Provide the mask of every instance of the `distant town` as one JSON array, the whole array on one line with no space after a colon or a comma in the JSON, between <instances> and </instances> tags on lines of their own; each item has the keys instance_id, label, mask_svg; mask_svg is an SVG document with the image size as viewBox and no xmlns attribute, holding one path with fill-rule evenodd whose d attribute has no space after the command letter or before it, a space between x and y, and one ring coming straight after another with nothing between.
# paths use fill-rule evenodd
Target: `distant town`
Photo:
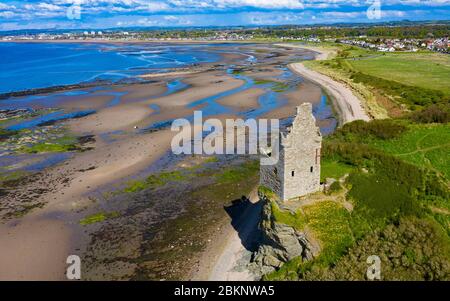
<instances>
[{"instance_id":1,"label":"distant town","mask_svg":"<svg viewBox=\"0 0 450 301\"><path fill-rule=\"evenodd\" d=\"M411 52L426 50L444 53L450 53L450 25L444 24L442 25L418 26L395 26L353 27L339 28L327 26L315 27L279 27L224 29L165 29L95 30L87 30L79 31L30 33L24 32L0 35L1 41L43 41L48 40L53 41L63 40L86 41L158 41L162 42L169 41L237 41L286 41L310 43L316 43L327 42L347 44L382 52L394 52L398 51Z\"/></svg>"}]
</instances>

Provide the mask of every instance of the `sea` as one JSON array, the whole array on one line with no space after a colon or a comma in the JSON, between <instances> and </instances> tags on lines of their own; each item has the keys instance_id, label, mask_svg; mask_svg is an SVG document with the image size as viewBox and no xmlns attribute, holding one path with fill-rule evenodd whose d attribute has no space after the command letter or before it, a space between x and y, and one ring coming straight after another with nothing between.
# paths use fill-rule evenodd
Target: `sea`
<instances>
[{"instance_id":1,"label":"sea","mask_svg":"<svg viewBox=\"0 0 450 301\"><path fill-rule=\"evenodd\" d=\"M238 49L242 44L227 43L215 44L205 44L105 43L74 43L62 42L58 43L32 42L0 43L0 94L40 88L95 82L101 80L115 82L129 78L135 79L138 74L164 72L173 68L188 67L197 64L220 62L223 52L238 52L247 56L245 64L252 64L257 60L253 55L242 52ZM279 67L282 72L279 79L283 80L286 87L285 91L277 91L272 87L273 83L257 84L252 78L233 72L232 65L228 71L229 75L244 82L240 87L197 100L188 106L192 107L203 105L204 116L230 113L231 109L218 103L217 100L257 86L266 92L258 98L259 108L239 113L243 118L257 118L287 103L285 93L295 91L303 79L285 67ZM26 109L31 107L55 108L64 96L82 95L94 92L96 88L57 92L48 95L30 95L22 97L12 97L0 100L0 109ZM29 121L25 121L12 125L7 129L18 130L38 126L45 123L93 114L93 110L69 112L61 111L48 113ZM314 114L320 120L329 122L321 125L322 134L328 134L335 130L336 124L327 96L323 94L320 103L314 104ZM188 88L187 84L180 79L167 82L167 91L161 97ZM120 104L124 92L109 91L102 94L113 95L114 99L108 106ZM171 119L148 125L144 130L153 130L171 123Z\"/></svg>"},{"instance_id":2,"label":"sea","mask_svg":"<svg viewBox=\"0 0 450 301\"><path fill-rule=\"evenodd\" d=\"M12 43L0 43L0 94L4 93L57 86L90 82L99 80L116 81L136 76L143 73L160 72L166 69L191 66L194 64L215 62L220 60L220 53L209 51L207 45L126 44L84 43L40 43L26 42Z\"/></svg>"}]
</instances>

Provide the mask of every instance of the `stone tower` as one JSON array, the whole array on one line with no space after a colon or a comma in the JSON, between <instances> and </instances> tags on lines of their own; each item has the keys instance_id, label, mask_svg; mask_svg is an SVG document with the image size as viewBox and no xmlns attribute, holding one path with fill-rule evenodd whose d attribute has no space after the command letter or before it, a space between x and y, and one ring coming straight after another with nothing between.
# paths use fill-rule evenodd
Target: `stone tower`
<instances>
[{"instance_id":1,"label":"stone tower","mask_svg":"<svg viewBox=\"0 0 450 301\"><path fill-rule=\"evenodd\" d=\"M320 157L322 137L319 129L315 123L315 119L312 113L312 107L311 103L305 103L297 107L297 114L291 125L291 126L280 132L279 157L278 163L274 165L261 165L260 170L260 184L271 189L284 201L318 191L320 188ZM262 155L265 156L271 156L270 152Z\"/></svg>"}]
</instances>

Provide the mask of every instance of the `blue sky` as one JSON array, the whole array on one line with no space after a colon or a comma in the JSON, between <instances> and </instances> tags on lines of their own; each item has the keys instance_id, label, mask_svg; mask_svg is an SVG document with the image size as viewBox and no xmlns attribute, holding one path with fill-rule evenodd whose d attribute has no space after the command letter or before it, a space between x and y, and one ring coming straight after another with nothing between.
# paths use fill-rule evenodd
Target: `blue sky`
<instances>
[{"instance_id":1,"label":"blue sky","mask_svg":"<svg viewBox=\"0 0 450 301\"><path fill-rule=\"evenodd\" d=\"M266 25L330 23L345 22L375 22L397 20L443 20L450 19L450 0L296 0L28 0L24 1L8 0L0 0L0 30L64 28L70 29L85 28L106 28L136 26L199 26ZM376 8L381 7L381 15L366 12L369 7Z\"/></svg>"}]
</instances>

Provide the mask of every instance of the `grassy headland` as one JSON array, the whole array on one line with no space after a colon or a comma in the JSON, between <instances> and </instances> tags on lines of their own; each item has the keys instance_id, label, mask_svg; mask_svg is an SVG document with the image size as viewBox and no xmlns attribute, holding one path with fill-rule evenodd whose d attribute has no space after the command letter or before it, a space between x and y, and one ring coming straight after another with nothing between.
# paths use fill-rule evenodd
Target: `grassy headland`
<instances>
[{"instance_id":1,"label":"grassy headland","mask_svg":"<svg viewBox=\"0 0 450 301\"><path fill-rule=\"evenodd\" d=\"M324 140L322 157L323 161L322 172L325 177L340 178L344 188L327 195L309 197L312 201L303 205L293 214L272 205L276 222L289 225L300 231L310 231L321 246L320 254L311 261L304 262L297 258L285 264L277 271L265 276L265 280L318 280L347 279L364 280L367 267L366 260L368 256L375 254L382 258L383 280L425 280L450 279L450 193L449 188L450 176L448 171L450 150L449 139L450 127L448 123L420 124L407 117L400 119L376 120L369 122L356 121L345 125Z\"/></svg>"}]
</instances>

